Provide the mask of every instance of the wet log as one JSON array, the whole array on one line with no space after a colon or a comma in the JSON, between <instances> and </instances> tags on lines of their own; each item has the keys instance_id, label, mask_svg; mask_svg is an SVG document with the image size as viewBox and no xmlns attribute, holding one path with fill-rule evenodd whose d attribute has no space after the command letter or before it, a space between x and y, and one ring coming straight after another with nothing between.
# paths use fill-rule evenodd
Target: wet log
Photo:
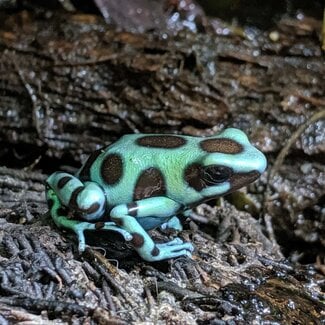
<instances>
[{"instance_id":1,"label":"wet log","mask_svg":"<svg viewBox=\"0 0 325 325\"><path fill-rule=\"evenodd\" d=\"M235 322L250 323L262 320L285 323L321 323L324 319L322 300L324 231L321 221L324 198L324 117L320 113L325 107L325 69L318 39L319 22L312 19L298 20L282 19L273 33L259 32L253 36L233 31L227 36L219 35L215 29L201 33L180 32L176 35L151 32L140 34L118 31L97 16L44 10L1 13L0 40L0 160L0 195L0 322L30 321L36 323L47 320L124 324L132 322L157 322L186 324L222 322L231 319ZM121 238L105 233L87 236L87 243L99 249L88 248L82 256L77 252L74 234L57 229L47 214L44 192L44 181L48 174L58 169L73 171L91 151L118 138L121 134L139 132L203 135L212 134L227 126L239 127L248 133L255 144L267 154L271 167L280 149L304 122L307 129L299 133L285 153L276 170L272 169L245 193L226 198L221 204L202 205L195 210L180 236L196 245L193 259L180 259L151 264L143 262ZM155 230L152 235L156 241L166 241L176 234Z\"/></svg>"}]
</instances>

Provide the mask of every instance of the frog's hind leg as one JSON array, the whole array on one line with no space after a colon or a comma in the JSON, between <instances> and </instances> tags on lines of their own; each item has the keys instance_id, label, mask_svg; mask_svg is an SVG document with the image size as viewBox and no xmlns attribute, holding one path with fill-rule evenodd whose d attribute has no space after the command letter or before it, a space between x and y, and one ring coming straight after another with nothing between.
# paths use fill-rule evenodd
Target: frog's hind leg
<instances>
[{"instance_id":1,"label":"frog's hind leg","mask_svg":"<svg viewBox=\"0 0 325 325\"><path fill-rule=\"evenodd\" d=\"M92 223L84 221L75 220L68 218L65 214L67 209L64 208L55 192L51 189L47 189L47 199L50 211L51 216L57 226L62 228L69 229L75 232L78 238L78 250L82 253L85 249L86 245L85 240L84 231L88 230L92 230L94 231L99 229L103 230L107 230L114 231L119 233L123 236L126 241L130 241L132 238L131 234L125 230L119 227L113 222L103 222Z\"/></svg>"},{"instance_id":2,"label":"frog's hind leg","mask_svg":"<svg viewBox=\"0 0 325 325\"><path fill-rule=\"evenodd\" d=\"M76 177L70 174L63 172L55 172L47 178L46 182L47 186L53 190L62 204L70 210L76 212L84 219L88 221L96 221L104 214L106 201L105 195L101 187L96 182L82 182Z\"/></svg>"},{"instance_id":3,"label":"frog's hind leg","mask_svg":"<svg viewBox=\"0 0 325 325\"><path fill-rule=\"evenodd\" d=\"M138 221L142 218L144 220L148 217L164 220L169 216L174 214L180 209L180 204L166 197L151 197L128 204L121 204L112 209L110 214L113 221L122 228L128 231L132 236L131 242L134 248L142 258L148 261L156 261L183 256L190 256L194 248L191 243L184 243L181 239L177 238L167 243L159 244L155 244L151 238Z\"/></svg>"}]
</instances>

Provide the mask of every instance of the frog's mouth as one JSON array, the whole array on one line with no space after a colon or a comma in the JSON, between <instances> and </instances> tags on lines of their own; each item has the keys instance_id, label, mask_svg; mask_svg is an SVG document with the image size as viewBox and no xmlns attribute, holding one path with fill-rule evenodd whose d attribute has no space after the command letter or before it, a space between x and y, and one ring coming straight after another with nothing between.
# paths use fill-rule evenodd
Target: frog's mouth
<instances>
[{"instance_id":1,"label":"frog's mouth","mask_svg":"<svg viewBox=\"0 0 325 325\"><path fill-rule=\"evenodd\" d=\"M254 171L249 172L245 173L237 173L232 175L229 180L230 186L230 188L228 192L224 194L226 194L235 191L242 187L246 186L251 183L255 181L261 175L259 171L254 170Z\"/></svg>"}]
</instances>

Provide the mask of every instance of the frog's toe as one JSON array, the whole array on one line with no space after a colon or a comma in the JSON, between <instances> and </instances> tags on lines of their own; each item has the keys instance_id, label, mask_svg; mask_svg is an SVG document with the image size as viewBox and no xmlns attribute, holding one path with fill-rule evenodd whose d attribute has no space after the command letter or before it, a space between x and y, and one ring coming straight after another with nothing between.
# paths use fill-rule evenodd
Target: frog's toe
<instances>
[{"instance_id":1,"label":"frog's toe","mask_svg":"<svg viewBox=\"0 0 325 325\"><path fill-rule=\"evenodd\" d=\"M173 247L174 250L179 249L186 249L192 252L193 250L194 252L194 246L190 243L184 243L183 240L177 237L178 238L173 239L173 240L166 243L160 244L158 244L162 246L162 247L166 246Z\"/></svg>"},{"instance_id":2,"label":"frog's toe","mask_svg":"<svg viewBox=\"0 0 325 325\"><path fill-rule=\"evenodd\" d=\"M156 244L156 251L159 252L156 257L155 260L160 260L178 257L183 256L185 255L190 257L194 249L193 245L190 243L184 243L180 238L176 238L168 243Z\"/></svg>"},{"instance_id":3,"label":"frog's toe","mask_svg":"<svg viewBox=\"0 0 325 325\"><path fill-rule=\"evenodd\" d=\"M173 247L175 246L188 244L192 246L192 247L194 246L189 243L184 243L183 240L178 237L176 237L176 238L170 241L165 243L157 244L158 246L162 247L173 246Z\"/></svg>"},{"instance_id":4,"label":"frog's toe","mask_svg":"<svg viewBox=\"0 0 325 325\"><path fill-rule=\"evenodd\" d=\"M177 237L177 238L174 239L166 243L160 244L157 245L166 246L172 246L180 244L183 244L183 240L181 240L181 239Z\"/></svg>"},{"instance_id":5,"label":"frog's toe","mask_svg":"<svg viewBox=\"0 0 325 325\"><path fill-rule=\"evenodd\" d=\"M85 251L86 247L85 239L78 238L78 251L79 253L83 253Z\"/></svg>"},{"instance_id":6,"label":"frog's toe","mask_svg":"<svg viewBox=\"0 0 325 325\"><path fill-rule=\"evenodd\" d=\"M171 219L164 223L160 225L160 227L162 230L171 229L178 231L182 231L183 229L183 227L179 219L175 216L171 218Z\"/></svg>"},{"instance_id":7,"label":"frog's toe","mask_svg":"<svg viewBox=\"0 0 325 325\"><path fill-rule=\"evenodd\" d=\"M174 252L176 249L177 251L180 250L184 250L184 249L190 252L193 252L194 250L194 246L190 243L189 243L185 242L187 243L176 244L172 246L169 247L173 247Z\"/></svg>"},{"instance_id":8,"label":"frog's toe","mask_svg":"<svg viewBox=\"0 0 325 325\"><path fill-rule=\"evenodd\" d=\"M161 223L160 228L162 230L166 230L168 227L168 223L167 222L162 224Z\"/></svg>"},{"instance_id":9,"label":"frog's toe","mask_svg":"<svg viewBox=\"0 0 325 325\"><path fill-rule=\"evenodd\" d=\"M192 256L191 252L186 249L185 249L175 252L168 253L168 257L165 257L169 259L170 258L175 258L179 257L186 256L190 258L192 258Z\"/></svg>"}]
</instances>

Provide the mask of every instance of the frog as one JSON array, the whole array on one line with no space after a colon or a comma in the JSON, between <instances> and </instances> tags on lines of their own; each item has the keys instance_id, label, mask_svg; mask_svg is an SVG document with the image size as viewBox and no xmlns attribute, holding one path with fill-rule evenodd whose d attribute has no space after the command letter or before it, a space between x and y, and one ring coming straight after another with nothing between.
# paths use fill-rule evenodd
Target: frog
<instances>
[{"instance_id":1,"label":"frog","mask_svg":"<svg viewBox=\"0 0 325 325\"><path fill-rule=\"evenodd\" d=\"M46 192L50 215L58 227L71 230L78 236L78 252L82 252L86 249L85 231L113 231L119 233L125 241L129 242L144 261L152 262L185 256L191 257L195 247L189 242L185 242L178 237L164 243L155 243L147 231L157 228L183 231L179 217L183 215L189 217L192 209L203 202L226 195L254 181L265 171L267 164L265 155L252 144L244 132L235 128L227 128L220 133L204 137L174 134L128 134L111 144L94 151L74 175L63 171L54 172L46 180Z\"/></svg>"}]
</instances>

